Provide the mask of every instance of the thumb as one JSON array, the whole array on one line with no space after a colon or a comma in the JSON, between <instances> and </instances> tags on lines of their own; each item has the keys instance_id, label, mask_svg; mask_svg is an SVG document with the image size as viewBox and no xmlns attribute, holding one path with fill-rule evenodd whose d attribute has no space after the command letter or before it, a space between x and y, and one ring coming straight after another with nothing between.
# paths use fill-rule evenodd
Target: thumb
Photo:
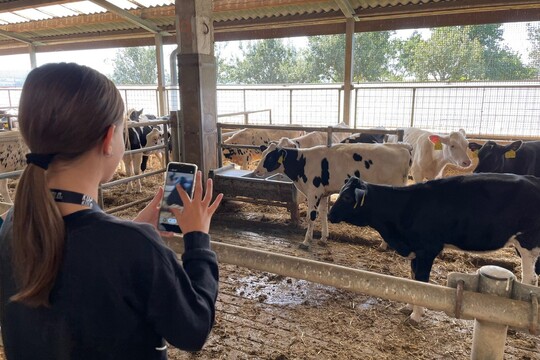
<instances>
[{"instance_id":1,"label":"thumb","mask_svg":"<svg viewBox=\"0 0 540 360\"><path fill-rule=\"evenodd\" d=\"M150 203L149 206L158 207L160 206L160 202L162 198L163 194L163 188L161 185L158 189L158 190L153 198Z\"/></svg>"}]
</instances>

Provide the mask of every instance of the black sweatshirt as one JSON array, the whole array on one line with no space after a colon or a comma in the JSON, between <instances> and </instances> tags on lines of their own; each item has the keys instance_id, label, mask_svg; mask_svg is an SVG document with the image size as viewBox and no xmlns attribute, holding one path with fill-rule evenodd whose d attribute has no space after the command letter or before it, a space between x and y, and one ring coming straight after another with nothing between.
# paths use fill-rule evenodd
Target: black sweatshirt
<instances>
[{"instance_id":1,"label":"black sweatshirt","mask_svg":"<svg viewBox=\"0 0 540 360\"><path fill-rule=\"evenodd\" d=\"M0 234L0 320L5 352L8 360L33 359L131 359L167 359L165 341L183 350L196 351L202 347L213 325L218 287L218 269L216 255L210 250L209 235L198 232L184 234L185 250L180 265L174 252L165 246L158 233L149 225L121 220L95 209L79 211L64 217L67 234L63 261L50 296L51 307L30 308L19 303L9 301L9 297L16 293L11 260L11 221L5 221Z\"/></svg>"}]
</instances>

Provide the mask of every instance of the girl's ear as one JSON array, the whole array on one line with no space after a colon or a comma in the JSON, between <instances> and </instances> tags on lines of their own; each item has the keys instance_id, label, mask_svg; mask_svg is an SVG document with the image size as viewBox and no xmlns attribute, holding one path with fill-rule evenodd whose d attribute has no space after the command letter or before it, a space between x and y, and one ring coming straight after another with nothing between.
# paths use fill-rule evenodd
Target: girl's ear
<instances>
[{"instance_id":1,"label":"girl's ear","mask_svg":"<svg viewBox=\"0 0 540 360\"><path fill-rule=\"evenodd\" d=\"M112 155L112 143L116 126L117 125L111 125L107 130L107 131L103 140L102 149L102 153L106 156L108 156Z\"/></svg>"}]
</instances>

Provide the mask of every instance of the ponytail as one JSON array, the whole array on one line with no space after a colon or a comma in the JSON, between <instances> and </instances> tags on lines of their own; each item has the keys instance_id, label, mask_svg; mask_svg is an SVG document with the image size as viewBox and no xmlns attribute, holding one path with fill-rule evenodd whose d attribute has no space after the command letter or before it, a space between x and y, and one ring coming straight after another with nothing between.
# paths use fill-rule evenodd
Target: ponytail
<instances>
[{"instance_id":1,"label":"ponytail","mask_svg":"<svg viewBox=\"0 0 540 360\"><path fill-rule=\"evenodd\" d=\"M17 187L13 218L13 225L12 258L15 276L19 291L9 299L19 302L31 307L49 306L49 296L59 270L63 255L65 238L65 229L62 216L54 201L47 185L45 170L33 164L29 164L21 176Z\"/></svg>"}]
</instances>

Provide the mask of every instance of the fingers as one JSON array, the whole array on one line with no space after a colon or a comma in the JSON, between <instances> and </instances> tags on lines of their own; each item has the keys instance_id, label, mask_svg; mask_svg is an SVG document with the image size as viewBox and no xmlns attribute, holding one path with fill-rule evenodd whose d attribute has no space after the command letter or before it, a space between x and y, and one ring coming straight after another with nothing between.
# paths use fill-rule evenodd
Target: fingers
<instances>
[{"instance_id":1,"label":"fingers","mask_svg":"<svg viewBox=\"0 0 540 360\"><path fill-rule=\"evenodd\" d=\"M223 194L221 192L220 195L219 193L214 201L208 208L209 215L212 216L217 209L220 203L223 198Z\"/></svg>"},{"instance_id":2,"label":"fingers","mask_svg":"<svg viewBox=\"0 0 540 360\"><path fill-rule=\"evenodd\" d=\"M210 177L207 181L206 191L203 199L202 202L205 206L208 206L212 197L213 189L213 182L211 178Z\"/></svg>"},{"instance_id":3,"label":"fingers","mask_svg":"<svg viewBox=\"0 0 540 360\"><path fill-rule=\"evenodd\" d=\"M163 188L164 187L160 186L156 194L149 204L149 206L157 207L158 208L160 207L160 203L163 195Z\"/></svg>"},{"instance_id":4,"label":"fingers","mask_svg":"<svg viewBox=\"0 0 540 360\"><path fill-rule=\"evenodd\" d=\"M202 175L201 171L197 171L197 172L195 175L194 187L195 186L193 197L194 200L201 201L202 197L202 188L203 190L202 183Z\"/></svg>"},{"instance_id":5,"label":"fingers","mask_svg":"<svg viewBox=\"0 0 540 360\"><path fill-rule=\"evenodd\" d=\"M188 194L185 191L180 184L176 184L176 189L181 199L183 204L186 204L191 203L191 199L190 199Z\"/></svg>"}]
</instances>

